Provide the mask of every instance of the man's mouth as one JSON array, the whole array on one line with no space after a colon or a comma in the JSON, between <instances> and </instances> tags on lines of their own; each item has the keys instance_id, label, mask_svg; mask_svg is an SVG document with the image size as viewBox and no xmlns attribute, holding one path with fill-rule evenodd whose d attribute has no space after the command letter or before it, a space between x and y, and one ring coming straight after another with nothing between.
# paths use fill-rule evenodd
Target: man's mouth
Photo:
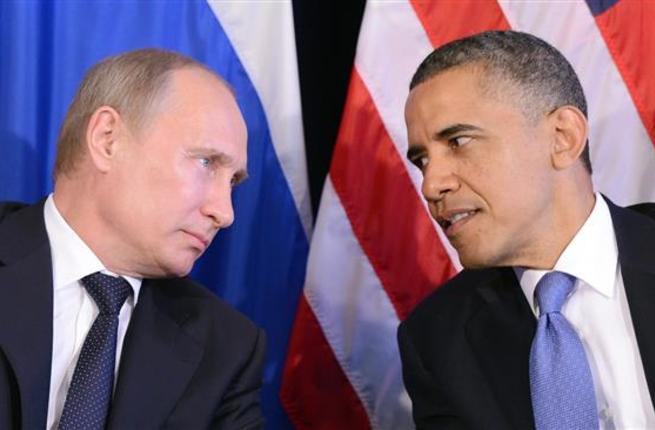
<instances>
[{"instance_id":1,"label":"man's mouth","mask_svg":"<svg viewBox=\"0 0 655 430\"><path fill-rule=\"evenodd\" d=\"M473 216L478 213L478 209L472 210L456 210L447 212L443 215L437 216L436 221L442 228L448 237L453 234Z\"/></svg>"},{"instance_id":2,"label":"man's mouth","mask_svg":"<svg viewBox=\"0 0 655 430\"><path fill-rule=\"evenodd\" d=\"M198 247L199 248L204 251L209 245L211 241L211 239L199 233L188 231L185 230L185 233L190 236L194 238Z\"/></svg>"}]
</instances>

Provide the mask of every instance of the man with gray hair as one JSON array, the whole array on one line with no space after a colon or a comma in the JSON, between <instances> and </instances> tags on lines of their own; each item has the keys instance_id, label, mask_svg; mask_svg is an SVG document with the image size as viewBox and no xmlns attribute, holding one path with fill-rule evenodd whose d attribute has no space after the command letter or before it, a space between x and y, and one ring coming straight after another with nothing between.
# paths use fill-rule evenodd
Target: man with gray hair
<instances>
[{"instance_id":1,"label":"man with gray hair","mask_svg":"<svg viewBox=\"0 0 655 430\"><path fill-rule=\"evenodd\" d=\"M655 221L635 210L620 208L592 189L586 102L579 80L569 63L556 49L532 35L511 31L492 31L457 40L436 49L420 65L411 82L405 112L409 144L408 157L423 173L422 192L432 215L458 253L465 270L425 299L400 326L398 334L405 383L413 402L413 415L418 428L508 428L529 429L655 428L655 415L652 402L655 386ZM653 212L653 205L643 205L638 209Z\"/></svg>"},{"instance_id":2,"label":"man with gray hair","mask_svg":"<svg viewBox=\"0 0 655 430\"><path fill-rule=\"evenodd\" d=\"M262 427L259 393L265 344L263 332L213 294L185 277L220 229L229 227L234 218L231 197L232 188L246 177L247 129L231 88L211 70L192 59L176 53L145 48L106 59L88 71L66 115L59 137L54 192L36 206L0 205L0 428L94 429L163 428L204 428L249 429Z\"/></svg>"}]
</instances>

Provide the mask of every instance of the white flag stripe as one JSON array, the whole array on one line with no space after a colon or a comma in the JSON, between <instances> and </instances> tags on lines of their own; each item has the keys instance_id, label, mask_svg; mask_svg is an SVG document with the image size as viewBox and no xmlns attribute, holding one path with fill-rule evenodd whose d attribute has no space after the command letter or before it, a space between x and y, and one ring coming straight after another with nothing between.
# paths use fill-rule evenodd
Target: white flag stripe
<instances>
[{"instance_id":1,"label":"white flag stripe","mask_svg":"<svg viewBox=\"0 0 655 430\"><path fill-rule=\"evenodd\" d=\"M590 148L594 172L593 177L596 189L606 194L616 203L623 205L655 200L655 154L653 146L622 78L609 52L602 36L588 7L584 1L557 3L559 4L501 1L501 6L513 29L529 32L549 42L559 49L572 64L579 76L587 97L590 125Z\"/></svg>"},{"instance_id":2,"label":"white flag stripe","mask_svg":"<svg viewBox=\"0 0 655 430\"><path fill-rule=\"evenodd\" d=\"M410 80L422 60L433 50L432 46L422 25L409 2L368 2L359 37L355 66L371 95L385 127L401 157L416 189L420 197L422 174L405 158L408 145L404 116L404 107ZM430 217L434 227L453 265L458 270L462 269L456 252L434 220ZM427 203L421 198L422 202L427 213Z\"/></svg>"},{"instance_id":3,"label":"white flag stripe","mask_svg":"<svg viewBox=\"0 0 655 430\"><path fill-rule=\"evenodd\" d=\"M304 293L339 363L365 408L373 428L388 429L413 429L410 401L402 383L401 366L396 338L396 332L399 321L394 308L354 235L347 216L328 176L325 183L309 256Z\"/></svg>"},{"instance_id":4,"label":"white flag stripe","mask_svg":"<svg viewBox=\"0 0 655 430\"><path fill-rule=\"evenodd\" d=\"M292 6L290 0L284 0L273 2L227 2L212 0L208 3L216 17L220 16L220 23L227 34L262 102L270 130L272 142L302 221L308 239L311 235L311 203L309 194L300 98ZM242 28L249 28L250 32L244 32Z\"/></svg>"},{"instance_id":5,"label":"white flag stripe","mask_svg":"<svg viewBox=\"0 0 655 430\"><path fill-rule=\"evenodd\" d=\"M355 65L370 92L389 134L403 159L407 149L407 138L404 120L404 107L410 80L417 67L425 56L433 50L432 46L412 7L407 3L370 2L367 6L361 27Z\"/></svg>"}]
</instances>

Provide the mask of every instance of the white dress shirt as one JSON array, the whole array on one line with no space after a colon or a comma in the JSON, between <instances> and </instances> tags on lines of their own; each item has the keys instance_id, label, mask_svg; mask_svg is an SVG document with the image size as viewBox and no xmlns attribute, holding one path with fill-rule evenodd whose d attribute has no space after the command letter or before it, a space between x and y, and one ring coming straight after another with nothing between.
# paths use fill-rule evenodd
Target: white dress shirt
<instances>
[{"instance_id":1,"label":"white dress shirt","mask_svg":"<svg viewBox=\"0 0 655 430\"><path fill-rule=\"evenodd\" d=\"M90 274L100 271L106 274L116 276L107 270L98 258L66 222L57 209L52 194L47 198L44 208L45 225L51 248L53 275L53 349L47 421L47 429L56 429L62 412L68 390L82 345L90 328L99 312L97 306L79 280ZM115 372L117 371L124 338L141 286L141 279L123 276L133 288L133 294L126 301L120 311L119 318Z\"/></svg>"},{"instance_id":2,"label":"white dress shirt","mask_svg":"<svg viewBox=\"0 0 655 430\"><path fill-rule=\"evenodd\" d=\"M618 258L618 251L615 234L608 206L600 194L596 193L596 200L592 213L562 253L553 269L575 276L577 280L572 292L561 311L576 330L582 341L590 366L595 388L601 429L655 429L655 416L634 331ZM536 284L547 271L515 268L522 290L537 317L538 309L534 295Z\"/></svg>"}]
</instances>

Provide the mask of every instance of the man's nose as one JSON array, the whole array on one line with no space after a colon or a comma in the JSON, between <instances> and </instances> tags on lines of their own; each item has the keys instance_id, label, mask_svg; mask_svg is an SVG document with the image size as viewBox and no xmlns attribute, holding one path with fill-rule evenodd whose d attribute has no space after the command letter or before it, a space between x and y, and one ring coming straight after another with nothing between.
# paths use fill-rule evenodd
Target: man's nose
<instances>
[{"instance_id":1,"label":"man's nose","mask_svg":"<svg viewBox=\"0 0 655 430\"><path fill-rule=\"evenodd\" d=\"M232 202L232 187L228 180L227 182L213 185L208 195L202 208L202 213L211 218L217 228L225 228L231 225L234 220L234 212Z\"/></svg>"},{"instance_id":2,"label":"man's nose","mask_svg":"<svg viewBox=\"0 0 655 430\"><path fill-rule=\"evenodd\" d=\"M457 190L460 185L459 180L454 168L453 161L448 159L448 157L431 157L427 165L424 169L422 187L422 192L425 199L429 202L434 202L439 201L449 193Z\"/></svg>"}]
</instances>

